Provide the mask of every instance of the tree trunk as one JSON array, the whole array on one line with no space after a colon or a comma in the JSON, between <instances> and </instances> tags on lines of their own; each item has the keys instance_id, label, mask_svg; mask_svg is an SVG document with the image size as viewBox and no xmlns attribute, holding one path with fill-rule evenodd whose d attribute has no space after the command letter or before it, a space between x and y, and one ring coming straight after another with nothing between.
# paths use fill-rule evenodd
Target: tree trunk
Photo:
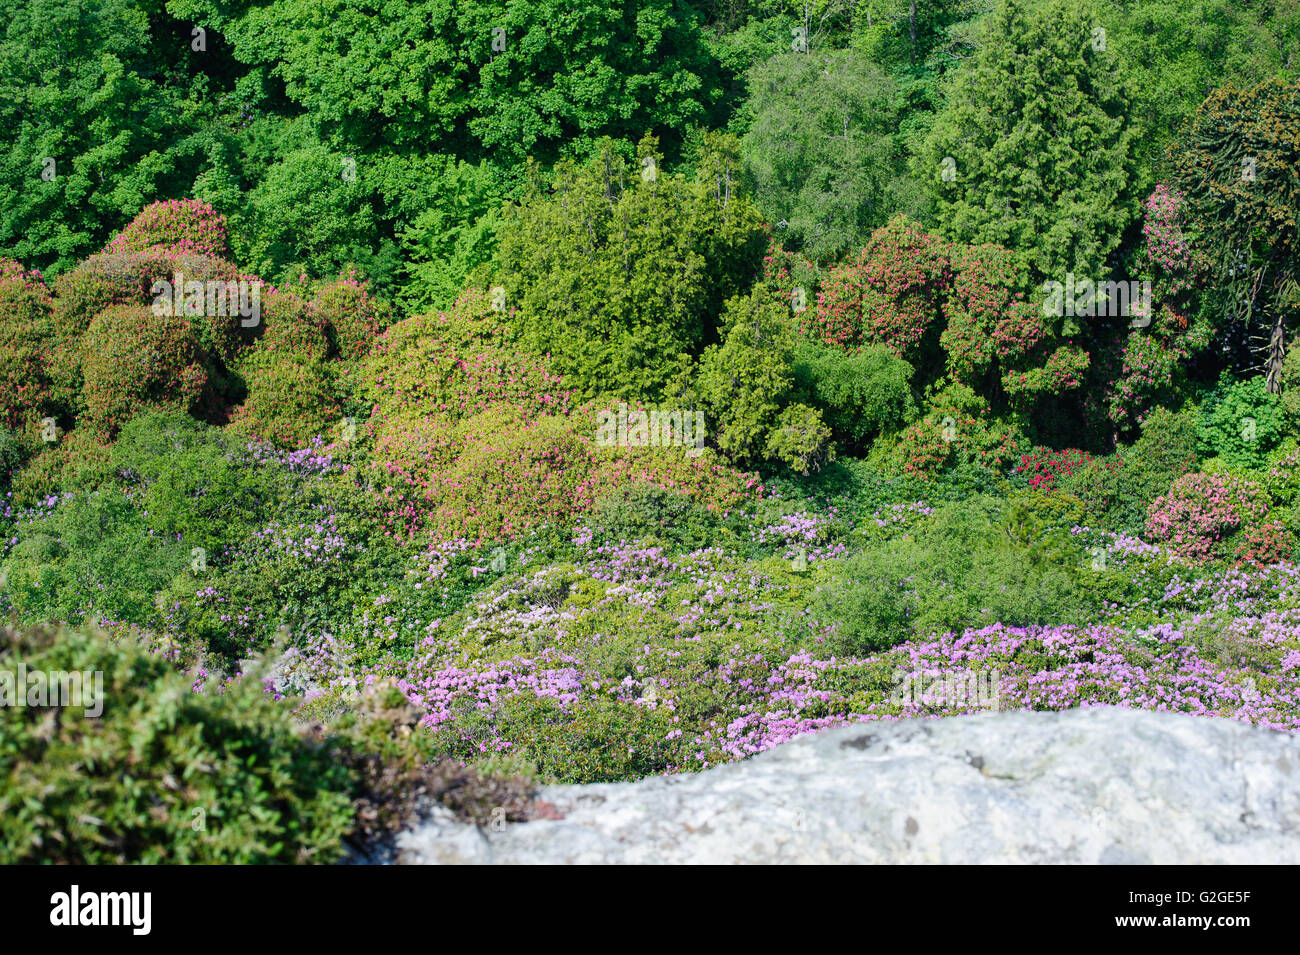
<instances>
[{"instance_id":1,"label":"tree trunk","mask_svg":"<svg viewBox=\"0 0 1300 955\"><path fill-rule=\"evenodd\" d=\"M1278 302L1269 340L1266 359L1266 390L1270 393L1278 395L1281 391L1281 375L1283 363L1285 356L1284 319L1285 311Z\"/></svg>"}]
</instances>

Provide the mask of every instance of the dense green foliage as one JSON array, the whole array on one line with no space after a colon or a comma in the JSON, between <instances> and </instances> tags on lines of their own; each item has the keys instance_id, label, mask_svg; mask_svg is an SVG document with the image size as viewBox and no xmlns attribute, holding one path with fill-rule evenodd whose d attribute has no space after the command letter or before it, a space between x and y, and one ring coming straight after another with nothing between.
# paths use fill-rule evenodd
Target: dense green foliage
<instances>
[{"instance_id":1,"label":"dense green foliage","mask_svg":"<svg viewBox=\"0 0 1300 955\"><path fill-rule=\"evenodd\" d=\"M102 668L110 691L102 717L83 719L74 707L0 707L0 840L9 861L325 861L402 823L430 796L473 821L530 816L529 780L606 781L703 768L839 722L973 711L977 706L897 698L906 673L999 674L999 706L1036 709L1103 703L1229 716L1299 730L1300 358L1296 351L1300 8L1289 0L868 0L806 4L656 0L263 0L0 0L0 382L0 610L16 620L0 642L0 667Z\"/></svg>"}]
</instances>

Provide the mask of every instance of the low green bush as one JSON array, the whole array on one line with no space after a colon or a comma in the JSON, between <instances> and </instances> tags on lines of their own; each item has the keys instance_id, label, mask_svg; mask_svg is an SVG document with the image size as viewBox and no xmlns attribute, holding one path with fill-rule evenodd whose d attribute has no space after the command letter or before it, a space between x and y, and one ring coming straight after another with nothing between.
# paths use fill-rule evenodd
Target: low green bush
<instances>
[{"instance_id":1,"label":"low green bush","mask_svg":"<svg viewBox=\"0 0 1300 955\"><path fill-rule=\"evenodd\" d=\"M125 863L295 863L336 861L344 851L343 838L353 829L353 779L328 741L310 739L294 728L288 707L275 701L255 679L238 679L217 690L198 692L163 657L85 630L0 629L0 671L102 673L102 713L94 718L95 699L82 700L90 706L7 706L0 710L0 863L120 864Z\"/></svg>"},{"instance_id":2,"label":"low green bush","mask_svg":"<svg viewBox=\"0 0 1300 955\"><path fill-rule=\"evenodd\" d=\"M687 496L645 481L638 482L614 488L597 498L590 520L609 540L633 540L643 537L651 537L670 542L679 549L686 551L716 545L723 531L719 517Z\"/></svg>"},{"instance_id":3,"label":"low green bush","mask_svg":"<svg viewBox=\"0 0 1300 955\"><path fill-rule=\"evenodd\" d=\"M818 572L822 589L814 601L815 611L838 624L838 644L845 653L879 652L911 638L951 632L998 622L1012 626L1071 622L1086 619L1106 601L1122 598L1127 582L1111 570L1092 568L1084 549L1065 528L1079 508L1064 498L1059 507L1045 508L1021 498L1008 502L986 496L940 507L929 522L911 532L841 561L829 562Z\"/></svg>"}]
</instances>

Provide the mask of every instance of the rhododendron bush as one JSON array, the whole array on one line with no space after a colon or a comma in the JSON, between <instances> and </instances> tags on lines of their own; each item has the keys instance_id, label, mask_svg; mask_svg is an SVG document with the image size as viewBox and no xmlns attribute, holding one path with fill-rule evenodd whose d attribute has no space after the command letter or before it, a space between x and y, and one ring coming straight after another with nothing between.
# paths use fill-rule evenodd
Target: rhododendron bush
<instances>
[{"instance_id":1,"label":"rhododendron bush","mask_svg":"<svg viewBox=\"0 0 1300 955\"><path fill-rule=\"evenodd\" d=\"M1089 353L1073 342L1061 341L1060 330L1051 328L1039 304L1026 295L1027 278L1008 249L990 244L976 246L948 243L899 215L873 234L867 246L827 272L820 284L815 307L795 316L801 331L822 342L851 352L876 343L921 367L945 366L950 378L998 398L1001 394L1022 405L1043 394L1059 395L1080 387L1089 364ZM765 267L778 288L790 283L790 266L782 255L770 255Z\"/></svg>"},{"instance_id":2,"label":"rhododendron bush","mask_svg":"<svg viewBox=\"0 0 1300 955\"><path fill-rule=\"evenodd\" d=\"M49 366L53 358L49 349L53 338L52 301L50 290L39 273L28 272L16 261L0 259L0 392L3 396L4 425L11 429L22 430L53 410Z\"/></svg>"},{"instance_id":3,"label":"rhododendron bush","mask_svg":"<svg viewBox=\"0 0 1300 955\"><path fill-rule=\"evenodd\" d=\"M227 230L225 217L217 213L209 203L196 200L171 200L152 204L144 208L127 226L110 241L104 251L114 253L132 253L150 251L162 251L177 255L195 255L221 258L227 256Z\"/></svg>"},{"instance_id":4,"label":"rhododendron bush","mask_svg":"<svg viewBox=\"0 0 1300 955\"><path fill-rule=\"evenodd\" d=\"M712 510L727 511L761 490L753 479L722 464L710 453L689 457L683 447L597 447L594 410L588 415L531 417L508 403L459 420L444 416L375 417L370 424L375 436L375 478L381 491L384 524L390 533L401 535L430 534L439 541L463 536L476 542L516 537L528 529L553 521L566 522L591 509L604 492L639 481L682 494Z\"/></svg>"},{"instance_id":5,"label":"rhododendron bush","mask_svg":"<svg viewBox=\"0 0 1300 955\"><path fill-rule=\"evenodd\" d=\"M1178 479L1168 493L1156 499L1148 511L1147 532L1154 541L1167 542L1172 552L1192 560L1226 556L1229 552L1230 540L1239 530L1252 530L1268 513L1268 501L1261 488L1251 480L1231 475L1194 473Z\"/></svg>"}]
</instances>

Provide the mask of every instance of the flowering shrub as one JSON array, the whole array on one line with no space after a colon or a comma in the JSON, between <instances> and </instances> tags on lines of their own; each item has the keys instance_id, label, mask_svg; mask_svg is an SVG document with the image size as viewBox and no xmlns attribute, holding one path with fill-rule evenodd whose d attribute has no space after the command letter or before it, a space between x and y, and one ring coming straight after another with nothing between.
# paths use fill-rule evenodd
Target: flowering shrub
<instances>
[{"instance_id":1,"label":"flowering shrub","mask_svg":"<svg viewBox=\"0 0 1300 955\"><path fill-rule=\"evenodd\" d=\"M1300 448L1293 439L1288 439L1270 455L1269 463L1259 474L1259 479L1269 495L1271 502L1276 506L1290 506L1300 502Z\"/></svg>"},{"instance_id":2,"label":"flowering shrub","mask_svg":"<svg viewBox=\"0 0 1300 955\"><path fill-rule=\"evenodd\" d=\"M53 314L54 336L51 348L50 372L54 400L61 405L78 411L85 398L80 393L83 385L82 342L97 315L113 306L133 306L148 313L155 301L154 282L161 280L172 282L179 272L186 282L237 282L242 278L232 264L210 257L153 249L140 252L99 254L59 277L54 284ZM189 335L199 350L224 362L231 361L251 330L242 328L239 314L210 315L205 308L201 314L184 316L190 330ZM180 316L174 315L160 319L162 326L174 326ZM116 354L124 354L125 343L118 343Z\"/></svg>"},{"instance_id":3,"label":"flowering shrub","mask_svg":"<svg viewBox=\"0 0 1300 955\"><path fill-rule=\"evenodd\" d=\"M1268 510L1267 499L1260 487L1247 479L1229 475L1194 473L1178 479L1168 493L1156 499L1148 510L1146 530L1150 539L1167 543L1173 552L1186 559L1197 560L1226 557L1229 553L1229 538L1240 529L1249 528L1264 517Z\"/></svg>"},{"instance_id":4,"label":"flowering shrub","mask_svg":"<svg viewBox=\"0 0 1300 955\"><path fill-rule=\"evenodd\" d=\"M1057 451L1042 446L1022 456L1020 464L1014 470L1027 476L1031 487L1037 490L1052 490L1061 475L1069 476L1092 459L1091 455L1077 449L1068 449Z\"/></svg>"},{"instance_id":5,"label":"flowering shrub","mask_svg":"<svg viewBox=\"0 0 1300 955\"><path fill-rule=\"evenodd\" d=\"M1294 536L1281 524L1274 521L1254 527L1249 527L1240 532L1234 551L1234 557L1237 563L1260 566L1294 560L1296 542Z\"/></svg>"},{"instance_id":6,"label":"flowering shrub","mask_svg":"<svg viewBox=\"0 0 1300 955\"><path fill-rule=\"evenodd\" d=\"M502 330L491 325L491 312L482 293L464 296L450 312L413 317L397 323L382 334L359 366L358 377L360 389L384 415L411 412L465 419L499 404L509 404L529 414L563 414L570 406L570 394L559 377L551 373L544 361L509 350Z\"/></svg>"},{"instance_id":7,"label":"flowering shrub","mask_svg":"<svg viewBox=\"0 0 1300 955\"><path fill-rule=\"evenodd\" d=\"M149 251L164 251L173 255L223 257L227 255L227 221L206 202L188 199L160 201L147 206L110 241L103 252L112 253L135 253Z\"/></svg>"},{"instance_id":8,"label":"flowering shrub","mask_svg":"<svg viewBox=\"0 0 1300 955\"><path fill-rule=\"evenodd\" d=\"M0 422L12 429L20 429L52 411L53 395L48 370L54 344L51 294L39 272L29 272L12 260L0 259Z\"/></svg>"},{"instance_id":9,"label":"flowering shrub","mask_svg":"<svg viewBox=\"0 0 1300 955\"><path fill-rule=\"evenodd\" d=\"M949 374L956 380L974 385L995 366L1006 368L1018 364L1046 340L1047 330L1041 309L1025 300L1013 252L999 246L989 244L978 246L953 246L951 250L952 285L945 311L946 324L941 337Z\"/></svg>"},{"instance_id":10,"label":"flowering shrub","mask_svg":"<svg viewBox=\"0 0 1300 955\"><path fill-rule=\"evenodd\" d=\"M1079 387L1082 383L1090 362L1090 354L1071 342L1053 349L1039 365L1025 369L1010 369L1003 373L1001 383L1008 396L1022 404L1039 395L1058 394Z\"/></svg>"},{"instance_id":11,"label":"flowering shrub","mask_svg":"<svg viewBox=\"0 0 1300 955\"><path fill-rule=\"evenodd\" d=\"M245 400L231 417L231 422L243 426L252 433L284 447L302 447L315 436L333 434L339 430L343 415L343 408L335 375L327 362L300 352L273 353L259 352L250 356L240 367L248 393Z\"/></svg>"},{"instance_id":12,"label":"flowering shrub","mask_svg":"<svg viewBox=\"0 0 1300 955\"><path fill-rule=\"evenodd\" d=\"M85 409L80 421L98 435L112 437L128 419L147 407L188 411L198 402L208 380L190 321L182 316L155 316L150 309L137 306L114 306L99 313L92 321L81 344L81 361L85 379L83 394Z\"/></svg>"},{"instance_id":13,"label":"flowering shrub","mask_svg":"<svg viewBox=\"0 0 1300 955\"><path fill-rule=\"evenodd\" d=\"M815 307L820 279L819 271L814 263L799 253L786 250L780 241L773 238L763 259L762 282L768 292L776 302L799 315ZM798 287L803 290L802 305L795 300L795 291Z\"/></svg>"},{"instance_id":14,"label":"flowering shrub","mask_svg":"<svg viewBox=\"0 0 1300 955\"><path fill-rule=\"evenodd\" d=\"M592 463L587 442L574 432L566 419L552 416L521 420L511 408L500 408L467 419L457 435L464 449L450 468L437 470L431 475L429 528L441 540L460 535L477 541L517 536L526 529L549 521L564 520L591 506L593 495L584 485Z\"/></svg>"},{"instance_id":15,"label":"flowering shrub","mask_svg":"<svg viewBox=\"0 0 1300 955\"><path fill-rule=\"evenodd\" d=\"M1177 414L1157 406L1142 423L1142 434L1131 447L1120 447L1113 456L1092 459L1054 483L1083 500L1087 509L1086 522L1093 527L1139 535L1144 530L1149 504L1176 480L1194 469L1197 461L1197 422L1192 414Z\"/></svg>"},{"instance_id":16,"label":"flowering shrub","mask_svg":"<svg viewBox=\"0 0 1300 955\"><path fill-rule=\"evenodd\" d=\"M1139 422L1141 417L1159 400L1170 393L1182 364L1190 357L1190 352L1184 345L1185 337L1154 334L1148 329L1134 329L1121 344L1117 343L1106 357L1111 365L1118 364L1118 369L1109 375L1104 397L1107 417L1117 432L1130 432Z\"/></svg>"},{"instance_id":17,"label":"flowering shrub","mask_svg":"<svg viewBox=\"0 0 1300 955\"><path fill-rule=\"evenodd\" d=\"M360 280L354 270L343 274L335 280L321 285L316 289L313 301L316 310L328 331L333 351L344 360L359 359L369 350L388 324L390 310L388 306L370 295L366 282Z\"/></svg>"},{"instance_id":18,"label":"flowering shrub","mask_svg":"<svg viewBox=\"0 0 1300 955\"><path fill-rule=\"evenodd\" d=\"M1179 191L1162 183L1157 185L1145 202L1145 218L1143 229L1147 261L1162 282L1162 297L1174 297L1191 290L1204 265L1184 230L1182 211L1183 197Z\"/></svg>"},{"instance_id":19,"label":"flowering shrub","mask_svg":"<svg viewBox=\"0 0 1300 955\"><path fill-rule=\"evenodd\" d=\"M930 398L927 414L901 431L892 442L877 441L880 451L873 449L891 468L909 476L930 480L947 467L967 465L994 472L1004 471L1015 462L1023 450L1024 438L1014 423L991 417L987 403L964 384L952 384Z\"/></svg>"},{"instance_id":20,"label":"flowering shrub","mask_svg":"<svg viewBox=\"0 0 1300 955\"><path fill-rule=\"evenodd\" d=\"M678 494L723 514L748 496L757 481L717 462L710 452L690 458L678 447L596 447L592 415L529 417L514 405L501 404L463 421L414 415L371 419L376 436L373 471L380 485L383 519L387 532L403 536L426 530L442 541L463 536L474 542L515 537L543 523L568 521L592 509L597 499L619 488L641 481Z\"/></svg>"},{"instance_id":21,"label":"flowering shrub","mask_svg":"<svg viewBox=\"0 0 1300 955\"><path fill-rule=\"evenodd\" d=\"M28 506L51 497L70 485L83 483L101 472L108 462L109 446L104 440L87 429L77 428L61 436L56 444L50 445L40 442L41 451L27 461L22 469L15 474L12 483L12 502L17 505Z\"/></svg>"},{"instance_id":22,"label":"flowering shrub","mask_svg":"<svg viewBox=\"0 0 1300 955\"><path fill-rule=\"evenodd\" d=\"M921 342L929 328L940 318L942 299L949 281L949 251L945 242L900 215L875 232L864 249L829 271L817 296L817 307L801 314L801 330L826 343L851 351L866 343L881 343L904 358Z\"/></svg>"},{"instance_id":23,"label":"flowering shrub","mask_svg":"<svg viewBox=\"0 0 1300 955\"><path fill-rule=\"evenodd\" d=\"M238 359L237 367L246 387L246 398L230 419L254 434L285 447L302 447L314 436L336 432L342 416L341 392L337 374L326 359L330 349L326 320L294 289L277 289L264 296L262 307L262 335Z\"/></svg>"}]
</instances>

